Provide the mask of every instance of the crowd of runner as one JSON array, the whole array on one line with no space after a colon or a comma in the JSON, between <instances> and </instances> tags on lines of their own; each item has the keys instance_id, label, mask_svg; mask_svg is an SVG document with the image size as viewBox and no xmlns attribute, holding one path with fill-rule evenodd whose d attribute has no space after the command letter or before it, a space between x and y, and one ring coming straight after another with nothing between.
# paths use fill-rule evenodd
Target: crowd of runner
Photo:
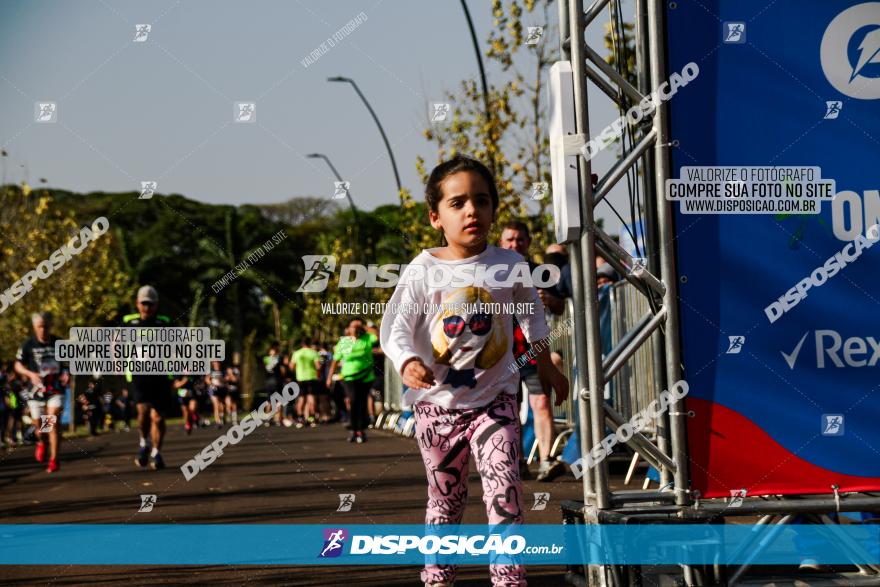
<instances>
[{"instance_id":1,"label":"crowd of runner","mask_svg":"<svg viewBox=\"0 0 880 587\"><path fill-rule=\"evenodd\" d=\"M161 375L128 375L120 386L95 377L76 390L73 421L87 425L92 436L105 431L138 430L137 466L161 469L165 466L161 453L168 417L181 418L186 435L198 428L237 425L240 412L259 405L294 382L300 390L295 402L279 406L265 425L303 428L341 422L346 424L348 442L360 444L367 442L367 430L372 427L383 406L384 355L379 343L380 334L375 324L354 317L336 341L325 342L305 337L283 343L272 342L261 361L264 384L253 391L253 399L243 395L242 369L237 361L212 362L209 373L171 376ZM33 335L21 344L15 360L0 366L0 429L3 445L13 447L33 442L37 462L48 463L48 472L57 471L63 412L68 406L71 378L63 365L54 360L53 316L45 312L32 315ZM520 366L521 393L517 402L528 401L534 417L534 426L539 448L538 481L550 481L565 471L562 463L548 452L555 436L550 399L542 392L533 359ZM172 327L171 319L159 313L159 294L152 286L141 286L136 295L136 312L122 317L122 327ZM545 252L545 260L561 269L561 282L554 288L539 290L539 297L550 313L560 314L570 291L571 275L565 248L553 244ZM504 225L499 246L516 251L528 259L531 240L526 224L514 221ZM514 356L524 356L529 347L516 323L514 327ZM618 278L605 263L597 269L600 290ZM521 452L520 472L523 479L531 476ZM603 347L608 329L603 323ZM554 352L554 363L561 358Z\"/></svg>"},{"instance_id":2,"label":"crowd of runner","mask_svg":"<svg viewBox=\"0 0 880 587\"><path fill-rule=\"evenodd\" d=\"M172 376L150 375L127 375L119 386L113 383L117 378L79 377L74 399L74 423L87 426L89 434L137 429L139 445L135 465L161 470L165 465L161 452L168 417L180 417L187 435L197 428L214 427L220 429L238 423L239 414L247 405L255 407L292 382L301 390L295 402L280 406L266 425L302 428L341 422L350 430L349 442L366 443L366 429L372 426L382 406L382 361L373 358L381 353L378 344L378 331L373 324L354 319L333 346L305 337L284 345L273 341L262 360L265 384L255 391L251 402L244 403L241 366L236 362L212 361L210 373ZM36 462L47 464L48 473L58 471L62 429L70 424L62 418L71 394L72 380L65 363L56 361L52 313L43 312L32 314L33 335L22 343L14 360L0 365L0 447L13 448L28 444L34 446ZM133 327L171 327L170 319L158 313L159 295L150 285L139 288L136 301L138 312L124 317L121 325Z\"/></svg>"}]
</instances>

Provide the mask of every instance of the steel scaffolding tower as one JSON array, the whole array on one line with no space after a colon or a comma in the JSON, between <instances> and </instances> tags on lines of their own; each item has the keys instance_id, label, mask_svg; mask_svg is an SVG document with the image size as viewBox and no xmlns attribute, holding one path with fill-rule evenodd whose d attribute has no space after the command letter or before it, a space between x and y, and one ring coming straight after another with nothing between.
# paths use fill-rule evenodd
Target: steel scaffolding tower
<instances>
[{"instance_id":1,"label":"steel scaffolding tower","mask_svg":"<svg viewBox=\"0 0 880 587\"><path fill-rule=\"evenodd\" d=\"M665 181L671 177L670 147L676 146L668 131L668 105L662 101L638 128L632 145L593 187L591 163L586 157L578 157L578 185L580 193L580 237L572 243L571 255L576 359L578 366L580 450L583 456L605 435L606 425L615 431L625 422L624 416L602 398L605 385L645 342L653 340L654 383L653 398L682 378L682 366L673 207L664 197ZM660 489L610 491L607 460L583 468L583 501L563 503L564 523L619 524L636 521L667 522L722 522L728 516L762 516L758 524L787 525L797 513L821 514L848 511L880 511L880 497L867 494L847 496L776 496L747 498L734 510L721 500L703 500L689 485L684 401L673 398L666 413L657 419L655 441L637 432L626 443L661 474ZM588 81L624 110L640 102L667 78L665 4L659 0L635 0L638 88L633 85L586 43L585 30L612 0L596 0L585 7L583 0L559 0L560 59L571 64L576 135L565 137L565 155L573 155L590 140ZM643 266L594 223L594 208L629 171L640 162L642 171L640 180L645 199L644 219L647 266ZM651 308L604 358L600 339L595 256L601 255L646 298ZM569 573L570 582L593 586L641 585L639 568L597 564L586 566L583 575ZM744 564L734 569L680 566L685 585L738 584L750 565ZM854 564L861 571L846 578L854 584L878 584L880 567ZM820 523L833 523L826 515Z\"/></svg>"}]
</instances>

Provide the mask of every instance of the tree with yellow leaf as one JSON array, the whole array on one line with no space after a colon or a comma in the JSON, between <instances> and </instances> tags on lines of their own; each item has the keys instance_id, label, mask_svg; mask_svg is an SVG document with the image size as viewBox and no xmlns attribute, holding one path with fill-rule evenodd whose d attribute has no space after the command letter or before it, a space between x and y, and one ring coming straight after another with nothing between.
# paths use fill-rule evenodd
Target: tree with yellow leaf
<instances>
[{"instance_id":1,"label":"tree with yellow leaf","mask_svg":"<svg viewBox=\"0 0 880 587\"><path fill-rule=\"evenodd\" d=\"M556 27L550 23L555 10L552 0L524 2L492 0L493 27L488 38L488 49L485 54L503 82L489 84L487 89L489 106L485 106L482 92L475 80L463 80L459 94L447 93L451 106L450 119L444 124L434 124L423 134L437 145L437 162L443 161L457 154L464 154L477 158L495 170L500 202L496 222L496 232L508 220L525 219L532 230L534 251L542 251L551 240L550 193L541 198L531 199L534 184L550 182L549 141L546 131L546 112L547 70L556 56L552 39L556 38ZM425 244L436 247L438 236L422 216L425 207L419 207L406 192L401 203L408 220L406 224L413 247L406 253L415 255ZM421 157L415 164L424 184L431 171ZM526 33L530 27L540 27L540 39L530 43ZM531 70L527 75L520 69L526 66ZM498 233L489 237L497 240ZM527 204L534 201L532 210Z\"/></svg>"},{"instance_id":2,"label":"tree with yellow leaf","mask_svg":"<svg viewBox=\"0 0 880 587\"><path fill-rule=\"evenodd\" d=\"M132 286L118 259L111 230L88 244L81 253L73 256L46 279L34 282L33 289L2 311L2 328L0 332L0 359L6 360L12 358L21 342L31 334L30 314L37 311L51 311L55 316L55 333L65 338L70 327L104 325L116 318L119 310L131 295ZM0 186L0 231L3 236L0 260L0 291L4 291L67 242L82 229L70 213L62 213L45 190L32 191L26 186L19 187Z\"/></svg>"}]
</instances>

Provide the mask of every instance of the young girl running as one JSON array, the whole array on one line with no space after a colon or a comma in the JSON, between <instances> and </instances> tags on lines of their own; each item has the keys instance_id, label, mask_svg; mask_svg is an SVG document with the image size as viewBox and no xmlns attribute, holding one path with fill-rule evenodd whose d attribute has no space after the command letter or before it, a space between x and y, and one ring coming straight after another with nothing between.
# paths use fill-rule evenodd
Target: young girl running
<instances>
[{"instance_id":1,"label":"young girl running","mask_svg":"<svg viewBox=\"0 0 880 587\"><path fill-rule=\"evenodd\" d=\"M472 452L481 478L489 525L522 523L522 484L519 474L521 435L516 399L518 376L512 349L513 334L512 315L503 311L512 307L526 339L543 350L537 356L539 376L546 394L555 389L557 406L568 396L568 380L552 365L546 345L536 343L550 335L537 291L520 277L529 273L525 260L515 251L500 249L486 243L500 202L492 174L484 165L470 158L458 156L435 167L425 188L431 226L442 232L446 245L425 250L413 260L397 287L381 327L381 345L409 388L403 396L404 409L412 407L416 420L416 436L426 468L428 487L426 525L461 523L468 492L467 473ZM489 565L493 585L526 585L524 568L520 565ZM428 564L422 572L422 581L431 586L453 585L456 567ZM518 313L530 303L534 313ZM462 282L461 276L473 277Z\"/></svg>"}]
</instances>

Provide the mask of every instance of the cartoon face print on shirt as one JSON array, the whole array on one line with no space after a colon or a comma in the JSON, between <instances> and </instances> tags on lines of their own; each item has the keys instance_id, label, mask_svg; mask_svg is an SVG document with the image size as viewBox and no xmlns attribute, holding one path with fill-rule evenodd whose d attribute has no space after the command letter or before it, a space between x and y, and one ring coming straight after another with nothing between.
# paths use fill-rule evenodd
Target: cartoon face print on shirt
<instances>
[{"instance_id":1,"label":"cartoon face print on shirt","mask_svg":"<svg viewBox=\"0 0 880 587\"><path fill-rule=\"evenodd\" d=\"M444 310L437 318L432 328L432 344L435 362L440 365L449 365L449 370L441 383L454 387L476 387L476 371L490 369L500 361L505 354L509 346L508 338L503 326L502 317L489 312L487 308L480 305L497 305L489 292L483 288L473 287L454 289L442 302Z\"/></svg>"}]
</instances>

